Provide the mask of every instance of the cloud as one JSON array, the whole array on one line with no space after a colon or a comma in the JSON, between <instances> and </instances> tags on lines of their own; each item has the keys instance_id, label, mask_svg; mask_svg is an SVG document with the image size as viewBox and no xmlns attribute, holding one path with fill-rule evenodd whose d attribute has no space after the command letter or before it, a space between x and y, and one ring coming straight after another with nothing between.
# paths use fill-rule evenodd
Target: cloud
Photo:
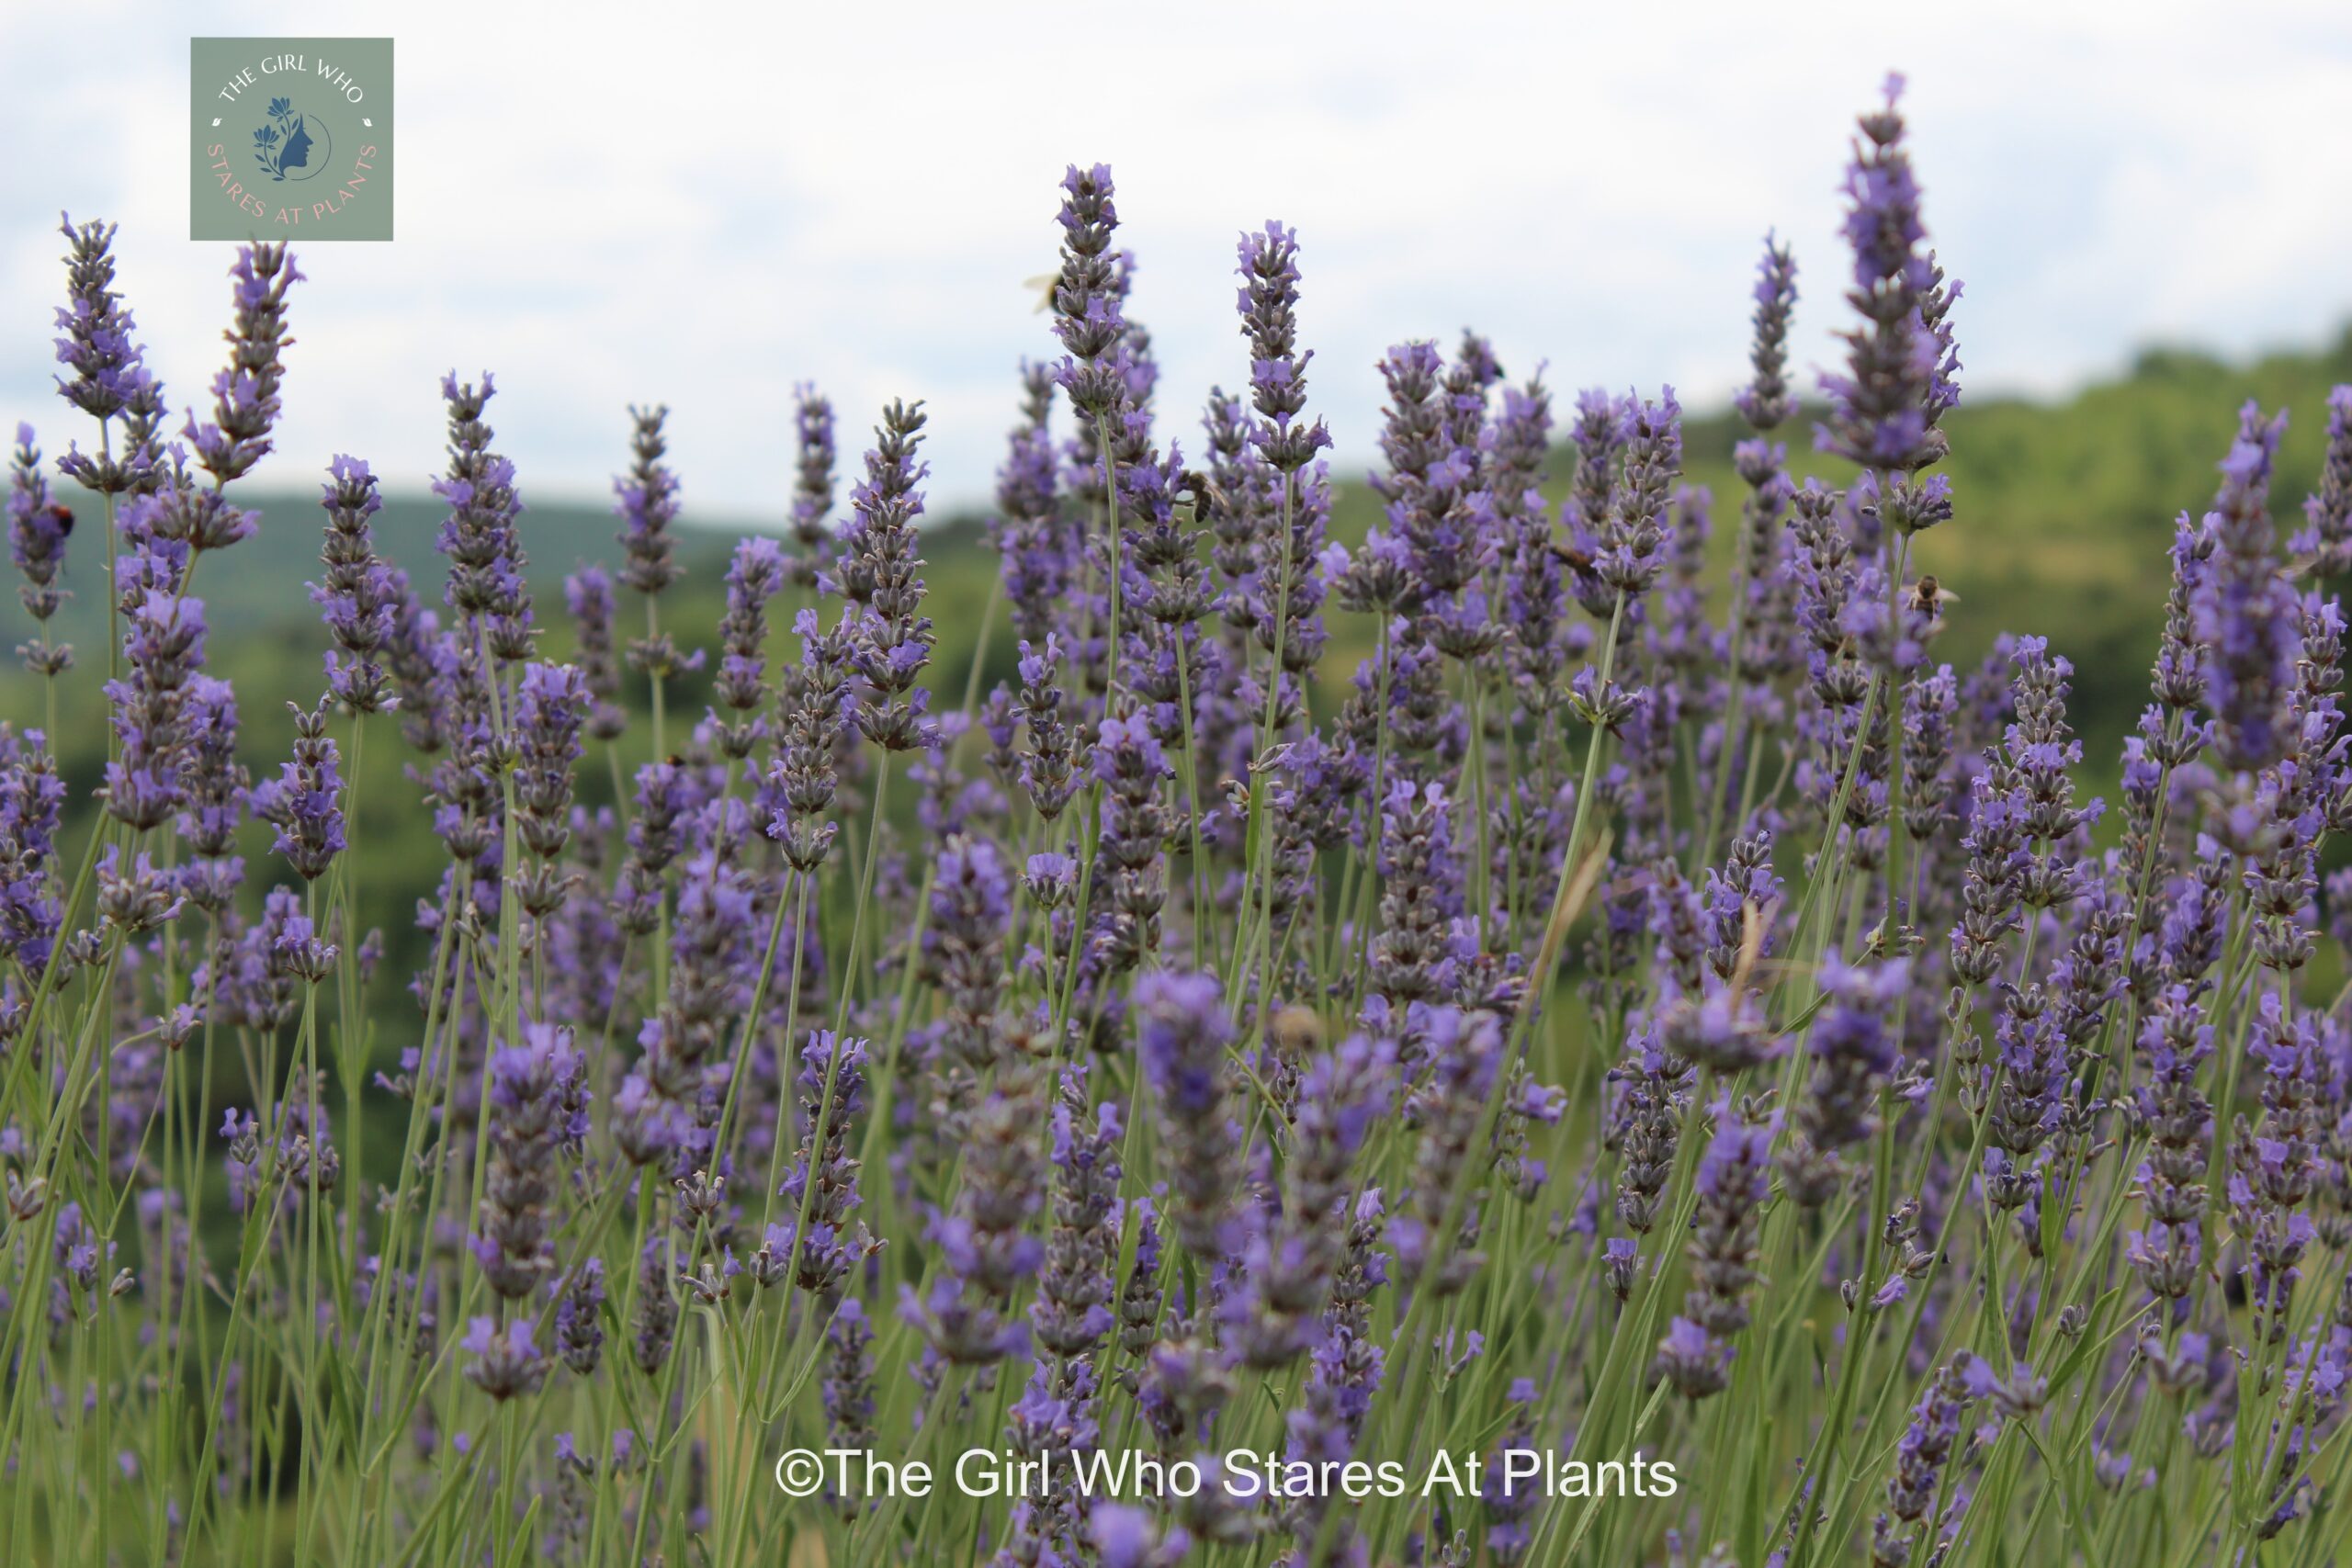
<instances>
[{"instance_id":1,"label":"cloud","mask_svg":"<svg viewBox=\"0 0 2352 1568\"><path fill-rule=\"evenodd\" d=\"M1015 360L1053 347L1021 281L1053 265L1055 182L1069 161L1111 161L1139 273L1135 306L1163 355L1162 428L1195 446L1201 395L1247 375L1232 307L1235 233L1274 216L1301 231L1314 398L1351 465L1374 448L1385 345L1477 326L1515 375L1545 359L1555 386L1676 383L1691 402L1721 398L1741 374L1749 273L1768 226L1794 241L1804 281L1796 366L1826 364L1841 316L1837 186L1851 119L1891 63L1903 67L1934 243L1969 291L1957 318L1969 387L2054 389L2113 367L2149 338L2189 339L2228 351L2321 337L2352 314L2351 182L2352 22L2326 6L2136 7L2130 21L2008 1L1891 17L1842 6L1284 6L677 7L651 21L641 7L404 5L399 17L400 241L305 249L285 430L266 478L288 484L349 450L412 486L439 465L438 375L496 369L495 424L530 493L597 494L624 459L628 401L668 401L690 506L780 518L789 485L789 388L813 378L834 398L852 442L892 395L929 400L937 497L983 499L1013 406ZM188 244L179 146L187 62L181 10L158 5L80 7L12 21L16 71L0 125L13 155L0 191L0 412L36 419L52 446L83 433L49 388L50 312L62 289L55 210L121 220L122 285L175 400L198 397L219 359L226 248ZM382 11L321 4L303 17L324 37L376 31ZM218 35L273 33L276 9L232 5L206 23Z\"/></svg>"}]
</instances>

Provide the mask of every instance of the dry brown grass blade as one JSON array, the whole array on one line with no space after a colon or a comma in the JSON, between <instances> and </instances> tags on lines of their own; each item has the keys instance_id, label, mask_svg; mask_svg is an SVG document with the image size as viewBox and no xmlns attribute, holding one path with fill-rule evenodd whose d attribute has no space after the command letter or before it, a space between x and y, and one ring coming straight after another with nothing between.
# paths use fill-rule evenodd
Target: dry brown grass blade
<instances>
[{"instance_id":1,"label":"dry brown grass blade","mask_svg":"<svg viewBox=\"0 0 2352 1568\"><path fill-rule=\"evenodd\" d=\"M1564 885L1555 900L1538 950L1538 961L1533 971L1537 986L1547 985L1566 932L1584 910L1606 864L1612 843L1611 836L1604 830Z\"/></svg>"},{"instance_id":2,"label":"dry brown grass blade","mask_svg":"<svg viewBox=\"0 0 2352 1568\"><path fill-rule=\"evenodd\" d=\"M1768 923L1764 908L1752 898L1744 902L1742 912L1742 935L1730 980L1730 993L1736 999L1744 993L1760 958Z\"/></svg>"}]
</instances>

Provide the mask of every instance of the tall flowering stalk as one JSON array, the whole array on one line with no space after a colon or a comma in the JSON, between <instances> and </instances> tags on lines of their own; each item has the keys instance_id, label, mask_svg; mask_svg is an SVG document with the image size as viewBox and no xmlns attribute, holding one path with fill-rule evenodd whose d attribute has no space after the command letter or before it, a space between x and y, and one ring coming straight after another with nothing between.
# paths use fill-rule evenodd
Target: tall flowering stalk
<instances>
[{"instance_id":1,"label":"tall flowering stalk","mask_svg":"<svg viewBox=\"0 0 2352 1568\"><path fill-rule=\"evenodd\" d=\"M53 693L54 678L73 667L72 646L53 640L50 624L69 594L60 585L73 519L72 511L51 500L32 426L19 423L12 457L8 512L11 555L24 581L17 589L20 603L40 629L39 644L20 644L16 651L28 671L40 675Z\"/></svg>"},{"instance_id":2,"label":"tall flowering stalk","mask_svg":"<svg viewBox=\"0 0 2352 1568\"><path fill-rule=\"evenodd\" d=\"M655 746L658 751L664 744L664 688L671 676L692 662L660 627L657 602L680 576L670 529L679 512L677 478L665 462L667 407L629 408L631 464L626 473L614 479L615 510L624 522L619 539L627 555L621 580L645 600L645 634L629 641L627 651L630 666L646 674L651 685Z\"/></svg>"},{"instance_id":3,"label":"tall flowering stalk","mask_svg":"<svg viewBox=\"0 0 2352 1568\"><path fill-rule=\"evenodd\" d=\"M719 628L723 650L717 682L718 697L733 716L721 722L720 749L729 759L740 761L751 755L763 732L759 721L749 716L767 701L766 669L767 604L783 586L787 568L782 549L775 541L762 538L743 541L733 554L727 576L727 609Z\"/></svg>"},{"instance_id":4,"label":"tall flowering stalk","mask_svg":"<svg viewBox=\"0 0 2352 1568\"><path fill-rule=\"evenodd\" d=\"M287 331L287 291L302 278L285 245L256 244L239 248L231 274L235 283L233 321L227 334L232 349L230 364L215 377L211 388L214 399L211 422L198 427L191 419L186 433L200 466L220 486L244 476L272 449L271 432L281 412L280 393L284 374L282 350L294 341Z\"/></svg>"},{"instance_id":5,"label":"tall flowering stalk","mask_svg":"<svg viewBox=\"0 0 2352 1568\"><path fill-rule=\"evenodd\" d=\"M1256 549L1253 580L1259 603L1251 615L1269 657L1257 749L1261 757L1273 746L1299 671L1311 667L1322 648L1322 631L1315 613L1321 602L1321 480L1299 477L1331 439L1321 420L1306 422L1306 369L1313 355L1297 348L1296 310L1300 280L1295 233L1271 220L1260 231L1243 233L1238 246L1241 330L1250 345L1250 403L1259 417L1250 445L1275 476L1277 500ZM1256 874L1265 899L1258 921L1257 982L1261 1019L1272 1001L1274 908L1273 842L1258 768L1252 765L1252 822L1258 847Z\"/></svg>"},{"instance_id":6,"label":"tall flowering stalk","mask_svg":"<svg viewBox=\"0 0 2352 1568\"><path fill-rule=\"evenodd\" d=\"M762 1251L753 1262L754 1276L762 1284L786 1283L824 1297L839 1290L853 1266L876 1246L861 1224L853 1226L852 1216L860 1205L859 1164L849 1153L851 1122L865 1103L865 1043L819 1032L805 1045L797 1081L804 1123L799 1154L781 1189L789 1218L768 1228Z\"/></svg>"},{"instance_id":7,"label":"tall flowering stalk","mask_svg":"<svg viewBox=\"0 0 2352 1568\"><path fill-rule=\"evenodd\" d=\"M514 776L515 820L520 842L533 858L530 865L514 868L520 903L532 919L543 920L554 914L571 894L570 877L557 866L574 830L572 809L575 767L582 752L582 732L589 717L591 699L586 679L576 668L535 662L526 667L517 690Z\"/></svg>"},{"instance_id":8,"label":"tall flowering stalk","mask_svg":"<svg viewBox=\"0 0 2352 1568\"><path fill-rule=\"evenodd\" d=\"M838 588L858 613L853 629L852 661L869 694L856 707L852 720L867 739L888 752L921 748L930 730L927 693L915 684L935 641L932 621L921 613L925 591L917 548L916 520L924 509L921 486L929 469L917 457L926 419L920 406L895 401L885 407L875 446L866 456L866 475L853 495L853 516L843 531Z\"/></svg>"},{"instance_id":9,"label":"tall flowering stalk","mask_svg":"<svg viewBox=\"0 0 2352 1568\"><path fill-rule=\"evenodd\" d=\"M92 220L77 225L62 213L60 230L67 241L67 304L56 311L56 361L71 373L55 378L62 398L98 423L97 451L85 454L76 443L58 460L59 470L102 498L105 530L103 538L109 599L108 671L110 679L119 671L116 529L121 497L152 493L160 480L164 406L163 384L145 367L143 347L133 341L136 323L113 287L117 267L112 250L117 226ZM118 420L123 435L119 453L113 439Z\"/></svg>"},{"instance_id":10,"label":"tall flowering stalk","mask_svg":"<svg viewBox=\"0 0 2352 1568\"><path fill-rule=\"evenodd\" d=\"M835 497L835 418L831 401L819 394L813 384L804 383L795 388L795 418L797 446L790 527L797 551L789 564L793 581L804 588L813 588L825 564L823 549L831 537L829 525Z\"/></svg>"},{"instance_id":11,"label":"tall flowering stalk","mask_svg":"<svg viewBox=\"0 0 2352 1568\"><path fill-rule=\"evenodd\" d=\"M496 385L486 371L480 383L459 383L452 371L441 385L448 417L450 461L445 477L435 481L435 491L450 509L436 543L451 563L445 598L460 620L462 651L503 667L527 658L532 650L533 614L517 519L522 510L513 464L489 447L494 433L482 419ZM495 726L495 712L485 709L485 717ZM487 665L474 679L487 679Z\"/></svg>"},{"instance_id":12,"label":"tall flowering stalk","mask_svg":"<svg viewBox=\"0 0 2352 1568\"><path fill-rule=\"evenodd\" d=\"M2251 400L2242 412L2237 437L2222 466L2222 483L2203 525L2214 540L2211 558L2200 575L2190 605L2192 625L2203 655L2206 697L2215 756L2227 768L2256 773L2277 759L2287 741L2286 710L2297 649L2297 617L2294 590L2280 577L2267 497L2270 478L2285 427L2284 415L2266 419Z\"/></svg>"},{"instance_id":13,"label":"tall flowering stalk","mask_svg":"<svg viewBox=\"0 0 2352 1568\"><path fill-rule=\"evenodd\" d=\"M273 848L305 882L316 882L347 846L344 825L343 789L338 745L326 732L327 714L323 705L313 710L295 709L294 759L282 765L278 778L265 783L252 793L254 817L277 829Z\"/></svg>"},{"instance_id":14,"label":"tall flowering stalk","mask_svg":"<svg viewBox=\"0 0 2352 1568\"><path fill-rule=\"evenodd\" d=\"M620 664L616 653L614 582L609 573L600 566L587 565L565 578L566 603L575 627L575 660L582 671L594 704L590 729L598 739L612 741L627 730L628 714L617 701L621 694Z\"/></svg>"},{"instance_id":15,"label":"tall flowering stalk","mask_svg":"<svg viewBox=\"0 0 2352 1568\"><path fill-rule=\"evenodd\" d=\"M1903 595L1912 537L1953 515L1949 479L1924 473L1950 450L1939 421L1959 400L1957 354L1948 312L1962 290L1938 266L1920 213L1920 192L1905 142L1906 127L1899 107L1905 80L1890 73L1882 109L1862 115L1847 178L1846 236L1854 259L1847 299L1862 321L1842 334L1848 349L1846 370L1822 377L1830 415L1817 430L1817 445L1864 469L1851 500L1860 542L1878 561L1886 610L1877 633L1879 678L1892 761L1884 772L1891 818L1902 817L1905 681L1920 656L1906 626ZM1886 920L1890 931L1903 917L1903 824L1895 819L1886 832Z\"/></svg>"},{"instance_id":16,"label":"tall flowering stalk","mask_svg":"<svg viewBox=\"0 0 2352 1568\"><path fill-rule=\"evenodd\" d=\"M376 478L363 460L339 455L332 463L322 499L329 518L322 558L326 580L310 590L338 650L325 656L328 688L344 711L356 717L382 710L391 703L391 675L381 659L393 635L401 586L392 570L375 551L371 520L382 506Z\"/></svg>"},{"instance_id":17,"label":"tall flowering stalk","mask_svg":"<svg viewBox=\"0 0 2352 1568\"><path fill-rule=\"evenodd\" d=\"M24 971L37 973L47 965L64 917L54 893L56 840L63 812L65 788L41 733L20 734L12 728L0 728L0 949ZM7 1014L13 1021L24 998L17 978L6 980Z\"/></svg>"},{"instance_id":18,"label":"tall flowering stalk","mask_svg":"<svg viewBox=\"0 0 2352 1568\"><path fill-rule=\"evenodd\" d=\"M177 566L183 575L193 571L197 558L250 537L259 525L258 515L227 501L224 487L246 475L273 449L272 432L281 412L280 391L284 378L283 350L294 342L288 329L287 290L302 277L285 244L258 243L239 248L230 274L234 281L232 323L224 334L231 347L230 364L214 377L209 419L199 424L192 412L179 432L194 451L198 468L210 481L208 486L187 469L179 449L175 447L152 469L146 486L157 500L147 523L154 536L185 547L187 556Z\"/></svg>"},{"instance_id":19,"label":"tall flowering stalk","mask_svg":"<svg viewBox=\"0 0 2352 1568\"><path fill-rule=\"evenodd\" d=\"M1772 433L1796 412L1796 402L1786 375L1787 340L1797 296L1795 262L1791 249L1768 234L1753 292L1751 379L1734 395L1735 406L1754 434L1735 448L1735 468L1747 489L1735 555L1728 659L1733 684L1721 755L1724 763L1712 791L1700 853L1712 855L1717 823L1737 777L1740 799L1747 799L1742 729L1751 685L1780 672L1786 659L1788 580L1782 525L1795 490L1785 471L1786 445L1771 440Z\"/></svg>"},{"instance_id":20,"label":"tall flowering stalk","mask_svg":"<svg viewBox=\"0 0 2352 1568\"><path fill-rule=\"evenodd\" d=\"M107 765L103 797L107 812L130 829L157 828L184 802L182 773L186 736L183 719L187 684L203 665L206 630L203 602L157 586L140 587L125 607L124 677L108 682L118 754Z\"/></svg>"},{"instance_id":21,"label":"tall flowering stalk","mask_svg":"<svg viewBox=\"0 0 2352 1568\"><path fill-rule=\"evenodd\" d=\"M1083 171L1070 164L1061 184L1064 195L1057 219L1063 231L1060 267L1050 296L1055 331L1065 353L1056 378L1080 417L1091 426L1091 438L1098 449L1107 511L1102 570L1107 600L1107 682L1114 687L1121 637L1125 562L1118 505L1119 485L1113 425L1123 419L1130 398L1133 357L1124 310L1125 282L1111 242L1119 222L1110 166L1098 164Z\"/></svg>"},{"instance_id":22,"label":"tall flowering stalk","mask_svg":"<svg viewBox=\"0 0 2352 1568\"><path fill-rule=\"evenodd\" d=\"M1713 1108L1717 1126L1697 1169L1697 1220L1689 1247L1692 1281L1682 1315L1676 1317L1659 1351L1659 1367L1684 1397L1695 1399L1720 1393L1726 1384L1732 1338L1751 1322L1747 1294L1755 1282L1761 1207L1769 1190L1769 1156L1774 1129L1770 1123L1742 1123L1727 1103Z\"/></svg>"},{"instance_id":23,"label":"tall flowering stalk","mask_svg":"<svg viewBox=\"0 0 2352 1568\"><path fill-rule=\"evenodd\" d=\"M511 1302L530 1296L556 1269L551 1212L562 1151L582 1142L588 1130L582 1060L571 1044L570 1032L541 1027L527 1043L502 1048L491 1060L491 1144L492 1154L471 1249L487 1282L497 1295ZM571 1359L582 1357L576 1317L559 1340L572 1345Z\"/></svg>"},{"instance_id":24,"label":"tall flowering stalk","mask_svg":"<svg viewBox=\"0 0 2352 1568\"><path fill-rule=\"evenodd\" d=\"M1231 1134L1225 1111L1223 1050L1231 1034L1223 1016L1221 990L1213 976L1164 973L1145 976L1136 986L1140 1020L1137 1050L1141 1068L1150 1088L1162 1138L1170 1151L1173 1215L1179 1238L1196 1260L1211 1261L1221 1256L1220 1242L1233 1176Z\"/></svg>"},{"instance_id":25,"label":"tall flowering stalk","mask_svg":"<svg viewBox=\"0 0 2352 1568\"><path fill-rule=\"evenodd\" d=\"M2328 400L2327 443L2320 479L2304 502L2305 526L2290 540L2290 551L2309 562L2312 570L2323 578L2340 578L2352 570L2352 385L2340 385L2332 389Z\"/></svg>"}]
</instances>

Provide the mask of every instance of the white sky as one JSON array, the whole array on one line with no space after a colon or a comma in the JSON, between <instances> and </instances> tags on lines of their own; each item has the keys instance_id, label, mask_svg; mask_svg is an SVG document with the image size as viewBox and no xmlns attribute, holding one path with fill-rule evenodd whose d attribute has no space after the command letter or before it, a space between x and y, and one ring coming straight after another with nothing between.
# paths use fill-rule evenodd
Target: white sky
<instances>
[{"instance_id":1,"label":"white sky","mask_svg":"<svg viewBox=\"0 0 2352 1568\"><path fill-rule=\"evenodd\" d=\"M1190 448L1206 387L1247 378L1233 309L1235 233L1276 216L1300 230L1314 396L1351 470L1374 450L1384 346L1478 325L1514 376L1548 358L1555 388L1675 381L1688 403L1719 402L1742 373L1750 269L1769 225L1794 240L1804 289L1795 361L1808 381L1842 315L1837 192L1849 122L1890 65L1903 68L1932 240L1969 291L1956 316L1969 388L2054 390L2118 367L2147 341L2188 342L2230 353L2324 341L2352 317L2352 7L2324 3L2081 6L1993 0L1938 6L1095 5L548 6L118 5L1 0L0 415L32 418L53 450L85 423L50 390L60 209L120 220L121 284L176 405L198 397L220 359L228 246L187 242L187 34L273 36L295 15L315 34L397 36L400 240L305 247L281 449L255 482L305 485L336 450L366 455L391 482L415 489L440 462L439 373L497 371L493 420L527 496L598 496L624 457L625 402L668 401L690 510L780 516L789 479L791 383L815 378L841 408L848 464L884 398L923 397L933 409L934 505L984 498L1013 408L1015 358L1053 348L1021 281L1054 265L1056 182L1068 162L1110 161L1139 276L1133 311L1152 328L1165 370L1160 407Z\"/></svg>"}]
</instances>

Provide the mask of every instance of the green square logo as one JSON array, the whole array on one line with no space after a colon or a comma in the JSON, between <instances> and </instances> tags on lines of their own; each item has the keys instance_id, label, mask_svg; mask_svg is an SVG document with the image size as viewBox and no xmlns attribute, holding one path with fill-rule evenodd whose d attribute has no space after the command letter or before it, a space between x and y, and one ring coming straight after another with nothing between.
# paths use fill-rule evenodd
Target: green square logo
<instances>
[{"instance_id":1,"label":"green square logo","mask_svg":"<svg viewBox=\"0 0 2352 1568\"><path fill-rule=\"evenodd\" d=\"M394 236L394 47L392 39L275 38L269 39L192 38L190 107L190 239L194 240L390 241Z\"/></svg>"}]
</instances>

